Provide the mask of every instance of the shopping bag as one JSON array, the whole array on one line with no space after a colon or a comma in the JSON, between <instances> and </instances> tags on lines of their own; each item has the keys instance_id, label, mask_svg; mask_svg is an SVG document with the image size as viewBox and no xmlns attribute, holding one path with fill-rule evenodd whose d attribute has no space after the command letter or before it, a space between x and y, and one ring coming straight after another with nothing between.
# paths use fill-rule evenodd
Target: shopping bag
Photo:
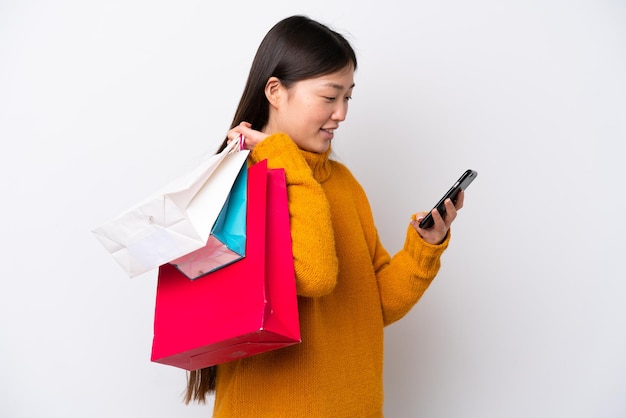
<instances>
[{"instance_id":1,"label":"shopping bag","mask_svg":"<svg viewBox=\"0 0 626 418\"><path fill-rule=\"evenodd\" d=\"M241 168L246 162L249 151L239 149L239 141L232 141L226 149L201 161L194 169L175 180L117 217L105 223L92 231L107 250L127 273L131 278L198 249L206 245L213 226L220 213Z\"/></svg>"},{"instance_id":2,"label":"shopping bag","mask_svg":"<svg viewBox=\"0 0 626 418\"><path fill-rule=\"evenodd\" d=\"M245 256L246 224L247 178L247 167L245 163L241 168L240 172L235 181L224 205L212 229L206 245L201 248L170 262L189 278L193 280L241 259Z\"/></svg>"},{"instance_id":3,"label":"shopping bag","mask_svg":"<svg viewBox=\"0 0 626 418\"><path fill-rule=\"evenodd\" d=\"M196 280L190 280L173 265L167 264L159 268L154 321L154 333L151 361L190 370L194 370L289 346L301 342L287 198L284 169L267 169L267 161L261 161L248 169L248 184L246 258Z\"/></svg>"}]
</instances>

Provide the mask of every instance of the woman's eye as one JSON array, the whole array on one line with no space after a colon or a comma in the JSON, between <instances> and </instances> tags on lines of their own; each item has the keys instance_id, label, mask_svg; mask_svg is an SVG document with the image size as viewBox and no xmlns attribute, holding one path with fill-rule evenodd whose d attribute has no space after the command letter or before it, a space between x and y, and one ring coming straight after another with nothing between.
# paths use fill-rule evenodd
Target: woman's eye
<instances>
[{"instance_id":1,"label":"woman's eye","mask_svg":"<svg viewBox=\"0 0 626 418\"><path fill-rule=\"evenodd\" d=\"M333 102L337 100L337 97L325 96L323 96L324 100L328 101L329 102ZM352 96L346 96L342 98L344 99L343 100L347 102L348 101L352 100Z\"/></svg>"}]
</instances>

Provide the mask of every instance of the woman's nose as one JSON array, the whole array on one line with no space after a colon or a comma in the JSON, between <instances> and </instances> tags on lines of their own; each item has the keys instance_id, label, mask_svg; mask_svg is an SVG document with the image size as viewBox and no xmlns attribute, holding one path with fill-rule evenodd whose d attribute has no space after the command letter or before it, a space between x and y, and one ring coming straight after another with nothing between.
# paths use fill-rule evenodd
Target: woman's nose
<instances>
[{"instance_id":1,"label":"woman's nose","mask_svg":"<svg viewBox=\"0 0 626 418\"><path fill-rule=\"evenodd\" d=\"M346 119L348 108L348 104L347 102L343 102L338 104L333 113L331 117L334 120L339 121L343 121Z\"/></svg>"}]
</instances>

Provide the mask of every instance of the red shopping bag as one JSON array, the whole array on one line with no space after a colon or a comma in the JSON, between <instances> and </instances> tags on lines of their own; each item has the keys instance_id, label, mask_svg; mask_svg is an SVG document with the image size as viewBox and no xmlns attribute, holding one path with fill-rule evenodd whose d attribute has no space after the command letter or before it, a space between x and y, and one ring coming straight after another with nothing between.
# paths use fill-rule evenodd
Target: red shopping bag
<instances>
[{"instance_id":1,"label":"red shopping bag","mask_svg":"<svg viewBox=\"0 0 626 418\"><path fill-rule=\"evenodd\" d=\"M162 265L159 269L154 322L154 334L151 361L191 370L195 370L299 343L300 332L286 187L284 169L268 169L266 160L249 167L248 176L247 227L246 258L192 281L171 264Z\"/></svg>"}]
</instances>

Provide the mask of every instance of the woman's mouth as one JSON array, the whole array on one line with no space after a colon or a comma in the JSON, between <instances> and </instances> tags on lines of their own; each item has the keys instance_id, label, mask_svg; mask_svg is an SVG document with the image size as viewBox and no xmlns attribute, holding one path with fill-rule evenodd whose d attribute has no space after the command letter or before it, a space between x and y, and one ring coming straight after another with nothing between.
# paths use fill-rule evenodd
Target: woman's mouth
<instances>
[{"instance_id":1,"label":"woman's mouth","mask_svg":"<svg viewBox=\"0 0 626 418\"><path fill-rule=\"evenodd\" d=\"M335 128L329 129L331 128L325 128L327 129L321 128L323 129L319 129L324 133L324 136L328 139L333 139L333 138L335 135Z\"/></svg>"},{"instance_id":2,"label":"woman's mouth","mask_svg":"<svg viewBox=\"0 0 626 418\"><path fill-rule=\"evenodd\" d=\"M324 138L327 140L332 140L334 136L334 133L335 129L320 129L320 130L323 134Z\"/></svg>"}]
</instances>

